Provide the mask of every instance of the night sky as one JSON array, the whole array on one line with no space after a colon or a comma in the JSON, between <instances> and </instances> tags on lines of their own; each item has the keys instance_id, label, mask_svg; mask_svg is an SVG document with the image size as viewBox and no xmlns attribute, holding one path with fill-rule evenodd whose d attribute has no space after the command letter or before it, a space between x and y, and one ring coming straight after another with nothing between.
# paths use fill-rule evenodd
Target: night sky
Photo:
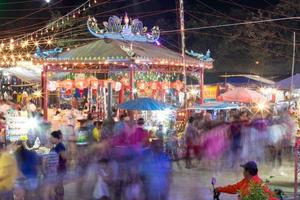
<instances>
[{"instance_id":1,"label":"night sky","mask_svg":"<svg viewBox=\"0 0 300 200\"><path fill-rule=\"evenodd\" d=\"M282 66L289 66L291 59L291 37L292 31L299 31L298 27L299 22L295 24L282 22L273 24L261 25L250 27L249 32L243 26L230 28L213 29L195 32L189 31L186 33L187 41L187 48L202 52L211 49L213 55L216 59L215 66L216 71L223 71L232 70L263 74L269 71L279 73L287 73ZM253 19L259 19L260 10L266 13L276 13L276 16L271 15L261 16L264 18L290 16L290 11L286 10L281 16L281 11L276 10L278 6L283 4L291 9L294 9L294 16L299 14L300 8L296 0L184 0L185 4L185 12L186 28L198 27L239 22L244 21L258 17ZM78 7L87 0L51 0L50 5L43 0L0 0L0 40L32 32L44 26L56 17L63 15ZM95 15L99 23L106 20L112 15L123 16L125 12L132 18L140 18L148 28L158 25L162 32L170 30L178 30L178 0L97 0L98 4L91 8L86 14L79 17L76 25L82 25L82 32L88 31L85 25L87 15ZM179 33L175 32L168 34L161 34L161 40L162 44L174 50L180 51ZM254 66L258 69L252 69L252 65L258 60L265 66ZM263 50L267 50L266 54L259 54ZM300 68L296 66L296 71L300 72ZM259 38L259 34L263 34L263 38ZM300 61L299 55L295 62ZM233 34L237 38L230 38ZM259 41L266 42L269 43L263 44ZM93 37L87 33L87 37ZM240 43L243 48L239 49ZM228 45L228 40L232 43Z\"/></svg>"},{"instance_id":2,"label":"night sky","mask_svg":"<svg viewBox=\"0 0 300 200\"><path fill-rule=\"evenodd\" d=\"M52 0L49 7L44 0L0 0L0 35L11 35L11 33L5 34L4 30L16 30L17 33L34 31L36 29L46 24L51 18L51 12L65 14L84 2L86 0ZM138 16L151 11L163 11L176 8L176 0L149 0L148 2L144 2L144 0L111 0L110 2L104 5L99 5L96 9L109 12L106 14L113 14L122 15L126 12L130 15ZM271 4L274 5L279 1L276 0L236 0L234 1L240 4L257 8L263 8ZM231 4L225 3L221 0L202 0L200 1L222 12L226 13L232 6ZM143 20L148 21L151 23L160 18L174 19L176 16L176 11L171 11L163 14L157 14ZM199 4L199 0L185 0L185 6ZM129 6L135 3L141 3L138 5L110 12L110 10L125 6ZM105 2L105 0L98 0L98 2ZM176 24L176 20L172 20L174 24Z\"/></svg>"}]
</instances>

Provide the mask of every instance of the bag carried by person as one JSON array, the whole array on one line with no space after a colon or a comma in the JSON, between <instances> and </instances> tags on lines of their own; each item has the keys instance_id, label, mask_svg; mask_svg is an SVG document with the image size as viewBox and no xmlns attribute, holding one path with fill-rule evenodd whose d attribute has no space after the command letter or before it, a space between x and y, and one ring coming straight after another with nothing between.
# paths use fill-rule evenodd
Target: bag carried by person
<instances>
[{"instance_id":1,"label":"bag carried by person","mask_svg":"<svg viewBox=\"0 0 300 200\"><path fill-rule=\"evenodd\" d=\"M102 175L98 175L98 179L95 186L93 193L93 198L98 199L103 198L101 197L107 196L107 197L109 196L109 192L108 187L104 180L103 179ZM101 173L105 176L106 175L104 171L102 170L103 173Z\"/></svg>"}]
</instances>

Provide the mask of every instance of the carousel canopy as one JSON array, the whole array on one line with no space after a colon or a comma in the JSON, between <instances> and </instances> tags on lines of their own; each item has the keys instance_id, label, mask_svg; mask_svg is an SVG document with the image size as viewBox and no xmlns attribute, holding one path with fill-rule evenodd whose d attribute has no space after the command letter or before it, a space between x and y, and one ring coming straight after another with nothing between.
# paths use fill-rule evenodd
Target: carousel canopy
<instances>
[{"instance_id":1,"label":"carousel canopy","mask_svg":"<svg viewBox=\"0 0 300 200\"><path fill-rule=\"evenodd\" d=\"M291 81L292 77L288 77L288 78L282 80L276 83L276 88L285 90L289 90L291 87ZM294 85L293 86L294 89L300 89L300 74L295 74L293 78Z\"/></svg>"},{"instance_id":2,"label":"carousel canopy","mask_svg":"<svg viewBox=\"0 0 300 200\"><path fill-rule=\"evenodd\" d=\"M218 97L218 100L222 101L231 102L250 103L256 103L261 102L266 100L264 96L257 92L246 88L241 88L239 87L227 92L226 92Z\"/></svg>"},{"instance_id":3,"label":"carousel canopy","mask_svg":"<svg viewBox=\"0 0 300 200\"><path fill-rule=\"evenodd\" d=\"M170 109L174 109L174 107L170 105L160 101L150 98L136 98L138 99L131 100L119 105L118 107L119 109L130 110L151 110L153 111Z\"/></svg>"},{"instance_id":4,"label":"carousel canopy","mask_svg":"<svg viewBox=\"0 0 300 200\"><path fill-rule=\"evenodd\" d=\"M139 42L130 42L118 40L108 39L101 39L96 41L95 41L77 48L61 53L57 57L53 58L49 58L48 60L57 61L97 61L124 62L130 62L133 60L139 62L159 62L163 60L176 63L181 63L181 54L180 54L165 47L164 46L151 43ZM186 63L189 64L198 65L200 61L196 59L186 55Z\"/></svg>"},{"instance_id":5,"label":"carousel canopy","mask_svg":"<svg viewBox=\"0 0 300 200\"><path fill-rule=\"evenodd\" d=\"M142 22L137 19L131 19L126 15L123 19L117 16L110 17L108 21L101 23L105 26L99 27L97 21L94 17L88 17L87 25L89 32L93 35L98 38L98 40L65 52L61 53L61 49L57 48L51 50L45 51L38 49L35 55L37 62L45 64L53 64L47 69L50 71L55 71L63 69L66 71L74 71L82 70L83 66L89 66L89 70L94 72L105 73L111 71L114 66L116 70L123 70L133 66L138 71L147 71L152 70L166 72L182 72L184 65L187 72L195 72L199 69L206 68L212 68L214 60L211 57L211 52L208 50L205 55L192 51L187 51L184 63L180 53L173 51L161 45L159 41L160 33L159 27L156 26L151 29L151 32L147 32L147 27L144 27Z\"/></svg>"}]
</instances>

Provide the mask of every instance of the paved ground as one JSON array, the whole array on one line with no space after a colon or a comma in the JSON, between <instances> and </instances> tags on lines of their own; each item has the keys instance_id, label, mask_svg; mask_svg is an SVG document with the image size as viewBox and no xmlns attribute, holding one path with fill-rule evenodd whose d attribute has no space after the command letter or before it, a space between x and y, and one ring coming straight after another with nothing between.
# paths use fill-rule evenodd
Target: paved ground
<instances>
[{"instance_id":1,"label":"paved ground","mask_svg":"<svg viewBox=\"0 0 300 200\"><path fill-rule=\"evenodd\" d=\"M217 173L213 169L206 166L210 166L207 163L205 165L199 166L192 169L188 169L184 168L179 169L177 165L174 164L173 176L173 180L171 186L170 196L169 200L211 200L212 198L211 187L210 183L212 177L216 177L218 186L236 182L241 179L242 175L242 170L239 168L235 169L231 168L218 167L219 169ZM283 190L287 195L292 196L294 175L293 164L292 162L285 162L283 167L278 169L274 169L268 165L260 166L260 176L265 180L271 176L275 176L271 180L272 189L279 188ZM81 193L83 197L78 196L77 192L76 184L70 183L65 186L66 192L65 199L79 200L88 199L87 194L91 192L92 180L84 185L85 189ZM237 198L234 196L226 195L222 195L221 198L223 200L233 200ZM95 176L91 175L92 179Z\"/></svg>"}]
</instances>

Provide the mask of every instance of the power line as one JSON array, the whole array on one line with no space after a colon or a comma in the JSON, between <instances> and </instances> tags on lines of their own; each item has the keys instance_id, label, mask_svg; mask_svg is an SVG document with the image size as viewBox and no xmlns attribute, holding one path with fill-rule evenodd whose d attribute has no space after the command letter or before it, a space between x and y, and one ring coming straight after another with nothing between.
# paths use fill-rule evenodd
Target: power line
<instances>
[{"instance_id":1,"label":"power line","mask_svg":"<svg viewBox=\"0 0 300 200\"><path fill-rule=\"evenodd\" d=\"M249 21L234 23L227 24L215 25L199 27L190 28L186 28L185 31L199 30L203 30L207 29L216 28L228 27L244 25L255 24L257 24L269 22L281 21L294 20L299 20L300 18L300 17L286 17L282 18L278 18L270 19L263 20ZM166 33L179 32L180 30L178 29L176 30L161 31L163 32L161 33Z\"/></svg>"}]
</instances>

